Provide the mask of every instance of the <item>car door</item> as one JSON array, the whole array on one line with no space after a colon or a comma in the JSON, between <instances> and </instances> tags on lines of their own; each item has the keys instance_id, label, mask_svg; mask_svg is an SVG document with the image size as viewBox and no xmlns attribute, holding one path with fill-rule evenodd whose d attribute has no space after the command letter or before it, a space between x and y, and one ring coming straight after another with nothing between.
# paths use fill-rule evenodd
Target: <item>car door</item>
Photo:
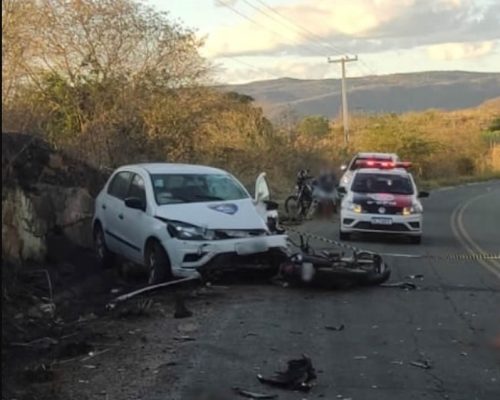
<instances>
[{"instance_id":1,"label":"car door","mask_svg":"<svg viewBox=\"0 0 500 400\"><path fill-rule=\"evenodd\" d=\"M102 222L106 238L107 245L112 252L120 255L124 255L124 239L122 235L124 228L123 224L124 200L129 190L130 182L133 174L129 171L119 171L113 176L108 185L107 189L100 206L101 208Z\"/></svg>"},{"instance_id":2,"label":"car door","mask_svg":"<svg viewBox=\"0 0 500 400\"><path fill-rule=\"evenodd\" d=\"M256 180L255 187L255 196L254 203L257 211L264 221L267 222L268 216L267 208L266 203L270 198L270 192L269 187L266 180L266 173L262 172Z\"/></svg>"},{"instance_id":3,"label":"car door","mask_svg":"<svg viewBox=\"0 0 500 400\"><path fill-rule=\"evenodd\" d=\"M145 188L145 181L143 177L137 173L134 173L131 178L129 189L125 198L138 199L144 205L143 209L132 208L125 206L123 212L123 225L124 229L122 234L124 239L127 244L124 250L128 258L139 263L143 263L143 248L146 241L152 228L152 222L148 212L148 201Z\"/></svg>"}]
</instances>

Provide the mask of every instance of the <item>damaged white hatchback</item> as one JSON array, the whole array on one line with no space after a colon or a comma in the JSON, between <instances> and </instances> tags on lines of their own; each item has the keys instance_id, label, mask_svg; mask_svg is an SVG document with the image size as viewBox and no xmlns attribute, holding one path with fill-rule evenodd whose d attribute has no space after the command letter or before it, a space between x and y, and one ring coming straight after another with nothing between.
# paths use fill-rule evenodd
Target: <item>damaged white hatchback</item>
<instances>
[{"instance_id":1,"label":"damaged white hatchback","mask_svg":"<svg viewBox=\"0 0 500 400\"><path fill-rule=\"evenodd\" d=\"M96 200L93 230L96 249L99 260L103 266L110 266L116 255L149 268L149 283L158 283L167 280L173 276L186 277L212 270L222 270L246 265L264 263L279 264L286 250L287 237L277 230L277 205L269 200L269 192L264 172L257 178L254 199L237 179L224 170L196 165L158 163L131 165L119 168L111 176Z\"/></svg>"}]
</instances>

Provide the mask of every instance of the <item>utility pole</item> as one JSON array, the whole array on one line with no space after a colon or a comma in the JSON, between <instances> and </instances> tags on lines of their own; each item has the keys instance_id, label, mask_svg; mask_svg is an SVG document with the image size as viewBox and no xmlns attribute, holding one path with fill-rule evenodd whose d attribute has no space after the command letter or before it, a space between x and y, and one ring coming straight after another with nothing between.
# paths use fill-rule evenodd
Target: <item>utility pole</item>
<instances>
[{"instance_id":1,"label":"utility pole","mask_svg":"<svg viewBox=\"0 0 500 400\"><path fill-rule=\"evenodd\" d=\"M345 64L348 62L358 61L358 57L357 55L353 57L345 56L336 59L328 58L328 63L341 63L342 77L342 111L343 119L344 137L344 141L347 146L349 139L349 132L348 113L347 96L346 81L346 77Z\"/></svg>"}]
</instances>

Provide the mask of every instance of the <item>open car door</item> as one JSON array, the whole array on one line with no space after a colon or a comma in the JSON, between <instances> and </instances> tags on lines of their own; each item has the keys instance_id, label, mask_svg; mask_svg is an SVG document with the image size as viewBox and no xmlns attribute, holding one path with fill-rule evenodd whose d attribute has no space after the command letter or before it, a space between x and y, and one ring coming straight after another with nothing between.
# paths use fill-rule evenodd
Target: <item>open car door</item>
<instances>
[{"instance_id":1,"label":"open car door","mask_svg":"<svg viewBox=\"0 0 500 400\"><path fill-rule=\"evenodd\" d=\"M269 187L267 183L266 177L266 173L262 171L259 175L256 180L255 187L255 194L254 203L257 210L259 214L267 224L268 216L267 206L266 202L270 200L270 192Z\"/></svg>"}]
</instances>

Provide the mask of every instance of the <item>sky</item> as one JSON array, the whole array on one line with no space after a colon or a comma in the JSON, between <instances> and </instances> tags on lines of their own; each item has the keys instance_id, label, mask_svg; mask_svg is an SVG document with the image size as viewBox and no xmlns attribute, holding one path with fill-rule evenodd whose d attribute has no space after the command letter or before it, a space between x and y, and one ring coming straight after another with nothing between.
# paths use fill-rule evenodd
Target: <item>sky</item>
<instances>
[{"instance_id":1,"label":"sky","mask_svg":"<svg viewBox=\"0 0 500 400\"><path fill-rule=\"evenodd\" d=\"M222 83L242 83L251 81L287 77L303 79L336 78L340 76L340 64L328 63L328 57L335 59L348 55L358 55L358 61L347 63L347 76L360 76L435 70L456 70L500 72L500 0L144 0L158 10L168 11L171 18L196 31L206 41L200 53L212 63L215 81Z\"/></svg>"}]
</instances>

